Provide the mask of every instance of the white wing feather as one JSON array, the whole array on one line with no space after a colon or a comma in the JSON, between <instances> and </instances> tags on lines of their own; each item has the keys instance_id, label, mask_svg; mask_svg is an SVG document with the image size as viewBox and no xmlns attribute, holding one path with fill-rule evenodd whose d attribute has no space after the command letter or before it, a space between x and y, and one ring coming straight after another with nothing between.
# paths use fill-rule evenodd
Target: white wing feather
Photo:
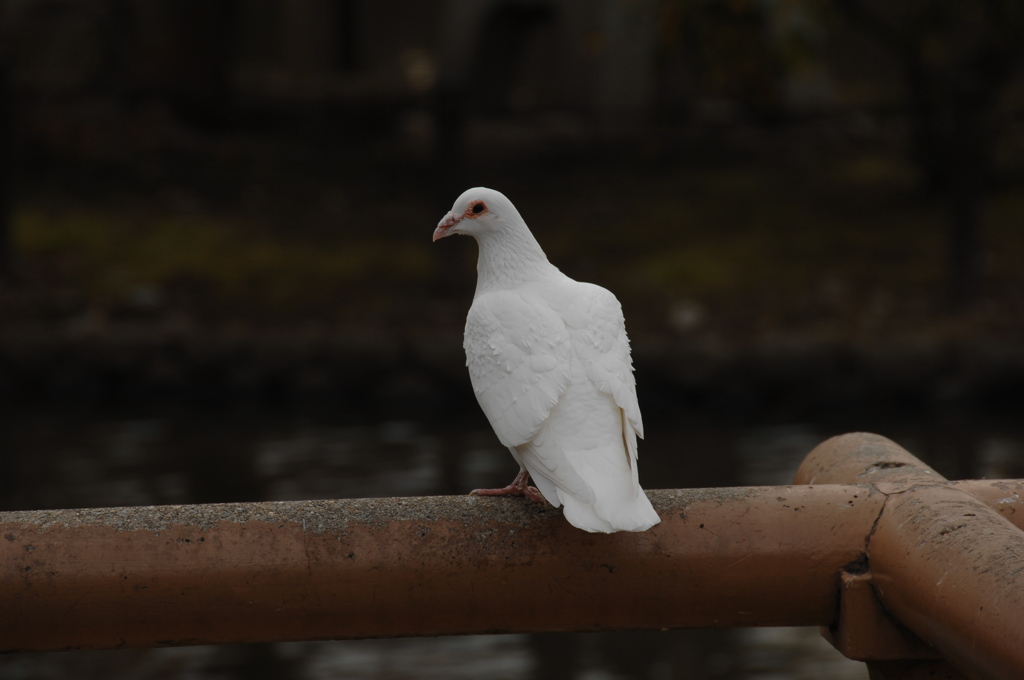
<instances>
[{"instance_id":1,"label":"white wing feather","mask_svg":"<svg viewBox=\"0 0 1024 680\"><path fill-rule=\"evenodd\" d=\"M621 306L615 295L603 288L589 283L578 283L585 292L579 298L583 307L578 326L571 317L566 322L573 330L574 346L579 357L588 366L587 375L599 391L611 395L638 436L643 439L643 425L637 397L630 350ZM634 458L636 447L634 442L633 450Z\"/></svg>"},{"instance_id":2,"label":"white wing feather","mask_svg":"<svg viewBox=\"0 0 1024 680\"><path fill-rule=\"evenodd\" d=\"M472 385L481 407L502 444L509 447L519 446L529 441L543 424L569 384L571 351L569 334L563 322L549 307L538 300L525 297L518 291L496 291L480 296L474 301L467 318L464 343Z\"/></svg>"}]
</instances>

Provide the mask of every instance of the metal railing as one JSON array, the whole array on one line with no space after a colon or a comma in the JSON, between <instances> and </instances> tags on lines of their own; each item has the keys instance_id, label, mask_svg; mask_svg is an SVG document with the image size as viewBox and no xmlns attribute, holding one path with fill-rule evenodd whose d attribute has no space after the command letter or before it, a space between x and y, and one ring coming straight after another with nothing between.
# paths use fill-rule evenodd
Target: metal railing
<instances>
[{"instance_id":1,"label":"metal railing","mask_svg":"<svg viewBox=\"0 0 1024 680\"><path fill-rule=\"evenodd\" d=\"M873 678L1022 678L1024 667L1024 480L950 482L892 442L876 435L852 434L828 440L808 455L793 486L649 491L663 523L644 533L588 534L566 524L559 510L514 500L463 496L33 511L0 513L0 652L481 633L761 626L817 626L848 657L869 662Z\"/></svg>"}]
</instances>

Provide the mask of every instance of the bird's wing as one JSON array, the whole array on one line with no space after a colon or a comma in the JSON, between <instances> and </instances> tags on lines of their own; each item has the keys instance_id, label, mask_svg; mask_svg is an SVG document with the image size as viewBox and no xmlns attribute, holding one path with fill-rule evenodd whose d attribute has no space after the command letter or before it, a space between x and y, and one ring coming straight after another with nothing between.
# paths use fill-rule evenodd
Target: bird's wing
<instances>
[{"instance_id":1,"label":"bird's wing","mask_svg":"<svg viewBox=\"0 0 1024 680\"><path fill-rule=\"evenodd\" d=\"M562 313L573 339L573 346L579 359L587 366L587 376L599 390L610 395L623 412L624 420L630 424L637 435L643 439L643 425L637 397L629 343L620 303L612 293L594 284L580 283L582 294L576 296L571 312ZM627 448L635 459L636 453L635 442L632 448L627 441Z\"/></svg>"},{"instance_id":2,"label":"bird's wing","mask_svg":"<svg viewBox=\"0 0 1024 680\"><path fill-rule=\"evenodd\" d=\"M572 385L552 415L565 419L552 437L544 437L544 430L519 452L538 487L553 504L552 496L571 506L565 494L592 509L583 513L589 520L576 513L577 526L602 531L611 530L610 520L623 508L633 508L642 494L638 481L636 436L642 433L642 423L636 393L629 348L621 307L614 295L598 285L571 282L565 285L549 286L538 292L567 327L573 355L570 362ZM562 493L549 494L541 478L548 478ZM571 434L575 423L584 429Z\"/></svg>"},{"instance_id":3,"label":"bird's wing","mask_svg":"<svg viewBox=\"0 0 1024 680\"><path fill-rule=\"evenodd\" d=\"M497 291L482 295L475 300L469 312L466 325L464 344L472 384L481 407L503 445L513 447L526 443L535 435L567 388L570 378L571 347L569 334L561 318L538 298L525 296L515 291Z\"/></svg>"}]
</instances>

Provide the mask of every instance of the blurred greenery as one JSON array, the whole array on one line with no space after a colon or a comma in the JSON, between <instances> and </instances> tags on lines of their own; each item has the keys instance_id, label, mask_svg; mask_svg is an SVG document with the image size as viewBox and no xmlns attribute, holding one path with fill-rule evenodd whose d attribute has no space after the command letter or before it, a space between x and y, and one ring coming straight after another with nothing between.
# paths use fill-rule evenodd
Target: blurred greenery
<instances>
[{"instance_id":1,"label":"blurred greenery","mask_svg":"<svg viewBox=\"0 0 1024 680\"><path fill-rule=\"evenodd\" d=\"M387 328L460 329L473 287L473 246L432 243L430 231L461 190L477 183L503 190L517 204L552 259L567 274L609 286L623 301L633 334L706 335L745 341L767 333L815 333L841 338L892 333L1020 333L1024 316L1024 135L1019 128L1023 86L1016 60L1022 14L1012 2L662 0L611 6L590 20L555 7L497 6L473 20L503 49L451 53L432 22L450 17L438 6L417 6L414 13L364 7L358 17L320 4L320 15L280 6L283 15L227 2L213 15L171 1L152 5L163 22L142 20L142 6L109 7L92 14L67 6L56 13L81 28L73 42L40 6L13 13L14 250L23 281L0 292L0 307L10 315L50 304L61 319L84 313L288 324L301 319ZM451 54L473 57L494 89L483 106Z\"/></svg>"},{"instance_id":2,"label":"blurred greenery","mask_svg":"<svg viewBox=\"0 0 1024 680\"><path fill-rule=\"evenodd\" d=\"M383 245L372 237L356 235L342 243L324 244L281 231L257 230L238 216L212 214L172 216L121 209L82 206L54 211L26 208L15 215L16 244L25 257L59 287L80 292L94 305L105 306L122 300L140 288L167 289L186 281L203 298L186 300L185 305L219 306L249 313L283 314L294 309L308 310L323 305L353 286L384 282L389 289L427 279L432 268L429 251L409 243Z\"/></svg>"},{"instance_id":3,"label":"blurred greenery","mask_svg":"<svg viewBox=\"0 0 1024 680\"><path fill-rule=\"evenodd\" d=\"M1024 195L1010 192L996 197L990 206L987 251L988 304L951 323L940 314L944 237L934 226L938 210L916 194L914 170L899 155L873 150L834 154L806 170L789 164L745 163L657 172L631 172L629 166L592 168L559 185L525 184L519 179L508 190L554 262L570 275L607 285L623 300L633 333L713 331L726 337L777 331L825 333L834 336L863 331L912 332L968 324L976 331L1013 329L1024 305L1024 271L1017 260L1024 247L1018 216L1024 211ZM279 322L299 317L393 325L396 302L429 318L429 305L446 294L437 288L439 278L455 276L455 298L471 296L475 250L470 244L430 243L429 233L448 205L413 199L390 214L373 203L349 209L334 227L300 228L279 216L210 209L175 215L136 200L131 207L64 202L60 209L28 204L15 215L17 246L32 271L49 286L79 295L83 306L104 309L152 295L151 307L193 314ZM458 327L460 314L436 320Z\"/></svg>"}]
</instances>

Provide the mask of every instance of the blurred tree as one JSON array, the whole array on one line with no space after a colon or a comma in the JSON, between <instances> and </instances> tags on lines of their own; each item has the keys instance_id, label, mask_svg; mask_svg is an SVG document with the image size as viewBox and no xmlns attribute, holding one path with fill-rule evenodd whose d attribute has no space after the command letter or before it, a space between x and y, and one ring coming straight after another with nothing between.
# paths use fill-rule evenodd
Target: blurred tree
<instances>
[{"instance_id":1,"label":"blurred tree","mask_svg":"<svg viewBox=\"0 0 1024 680\"><path fill-rule=\"evenodd\" d=\"M109 0L103 4L102 20L97 35L103 52L94 71L92 86L108 94L125 96L138 101L158 101L190 124L200 127L218 129L226 123L232 99L230 78L239 4L237 0L164 0L145 2L126 0Z\"/></svg>"},{"instance_id":2,"label":"blurred tree","mask_svg":"<svg viewBox=\"0 0 1024 680\"><path fill-rule=\"evenodd\" d=\"M885 0L839 0L835 4L840 13L887 50L900 67L907 99L912 160L919 166L928 191L944 201L950 218L948 294L952 309L966 308L977 299L982 271L982 230L985 195L993 176L993 145L997 132L996 116L1000 97L1012 81L1024 57L1024 4L1016 0L922 0L892 3Z\"/></svg>"},{"instance_id":3,"label":"blurred tree","mask_svg":"<svg viewBox=\"0 0 1024 680\"><path fill-rule=\"evenodd\" d=\"M334 49L335 57L335 65L340 72L349 73L356 71L360 64L360 48L361 8L357 0L334 0L334 28L336 37Z\"/></svg>"},{"instance_id":4,"label":"blurred tree","mask_svg":"<svg viewBox=\"0 0 1024 680\"><path fill-rule=\"evenodd\" d=\"M662 0L658 21L659 36L656 64L662 84L660 96L663 100L679 83L668 84L665 79L672 79L673 61L682 62L681 73L674 73L674 79L684 81L683 88L688 91L680 107L684 112L693 113L693 105L707 100L718 100L735 104L743 114L762 120L771 120L779 115L781 82L786 70L781 50L773 44L769 27L773 4L743 0Z\"/></svg>"},{"instance_id":5,"label":"blurred tree","mask_svg":"<svg viewBox=\"0 0 1024 680\"><path fill-rule=\"evenodd\" d=\"M487 88L477 88L466 94L468 99L475 100L475 104L489 114L507 114L512 108L512 95L521 75L523 58L530 42L542 26L554 18L553 8L545 5L517 4L499 4L484 15L470 82L474 84L489 83Z\"/></svg>"},{"instance_id":6,"label":"blurred tree","mask_svg":"<svg viewBox=\"0 0 1024 680\"><path fill-rule=\"evenodd\" d=\"M136 30L133 11L129 0L109 0L101 14L102 18L97 24L97 41L99 45L100 54L91 85L97 90L106 94L118 95L125 90L132 61L131 56L131 42Z\"/></svg>"},{"instance_id":7,"label":"blurred tree","mask_svg":"<svg viewBox=\"0 0 1024 680\"><path fill-rule=\"evenodd\" d=\"M0 278L9 278L13 272L13 255L11 185L13 178L13 91L10 80L10 71L4 50L0 47Z\"/></svg>"}]
</instances>

